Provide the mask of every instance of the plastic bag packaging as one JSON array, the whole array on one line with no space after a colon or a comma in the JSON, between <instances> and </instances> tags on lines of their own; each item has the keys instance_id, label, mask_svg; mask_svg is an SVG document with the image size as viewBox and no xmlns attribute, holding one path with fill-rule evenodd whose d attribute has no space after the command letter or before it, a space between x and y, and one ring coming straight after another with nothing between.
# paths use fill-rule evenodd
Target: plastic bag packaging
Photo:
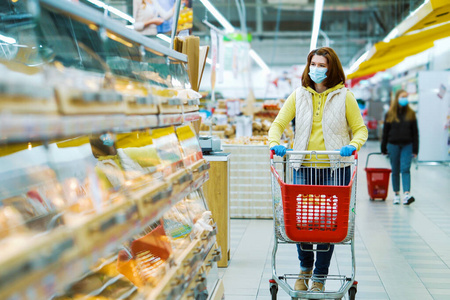
<instances>
[{"instance_id":1,"label":"plastic bag packaging","mask_svg":"<svg viewBox=\"0 0 450 300\"><path fill-rule=\"evenodd\" d=\"M172 249L170 242L165 233L163 226L159 225L149 233L133 241L130 246L128 251L121 250L119 254L117 264L119 272L122 274L139 287L145 285L155 286L163 276L166 270L166 263L172 253Z\"/></svg>"},{"instance_id":2,"label":"plastic bag packaging","mask_svg":"<svg viewBox=\"0 0 450 300\"><path fill-rule=\"evenodd\" d=\"M162 163L152 139L148 131L136 131L128 133L121 133L117 134L117 143L116 141L118 155L122 168L124 169L126 178L130 180L149 174L156 172L161 163Z\"/></svg>"},{"instance_id":3,"label":"plastic bag packaging","mask_svg":"<svg viewBox=\"0 0 450 300\"><path fill-rule=\"evenodd\" d=\"M183 158L185 166L190 166L194 164L203 158L202 151L198 140L192 125L187 125L183 126L177 127L176 132L182 150Z\"/></svg>"},{"instance_id":4,"label":"plastic bag packaging","mask_svg":"<svg viewBox=\"0 0 450 300\"><path fill-rule=\"evenodd\" d=\"M170 238L174 251L177 252L183 249L185 245L189 243L193 237L193 224L188 211L184 203L183 202L179 202L168 211L163 217L163 222L165 231L168 237Z\"/></svg>"},{"instance_id":5,"label":"plastic bag packaging","mask_svg":"<svg viewBox=\"0 0 450 300\"><path fill-rule=\"evenodd\" d=\"M167 176L183 168L184 167L182 159L182 155L180 149L177 136L173 127L168 127L166 128L155 129L151 131L151 135L159 157L161 160L163 173Z\"/></svg>"}]
</instances>

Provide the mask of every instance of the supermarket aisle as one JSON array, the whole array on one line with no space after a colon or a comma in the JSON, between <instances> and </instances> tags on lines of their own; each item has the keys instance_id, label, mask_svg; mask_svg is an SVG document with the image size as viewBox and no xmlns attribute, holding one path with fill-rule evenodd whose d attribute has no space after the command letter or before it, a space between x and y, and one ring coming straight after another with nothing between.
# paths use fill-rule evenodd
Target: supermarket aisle
<instances>
[{"instance_id":1,"label":"supermarket aisle","mask_svg":"<svg viewBox=\"0 0 450 300\"><path fill-rule=\"evenodd\" d=\"M430 166L420 165L417 170L414 165L412 169L412 192L418 200L410 206L392 206L392 191L386 202L379 201L373 202L368 201L367 187L364 169L367 153L378 151L380 145L376 142L368 142L360 153L358 179L356 247L357 280L359 281L357 299L438 299L450 299L450 168L443 166ZM245 300L249 299L266 300L270 299L268 280L271 275L271 254L273 239L272 220L231 220L231 261L229 267L219 271L224 281L227 300ZM299 269L295 246L291 245L280 245L277 263L279 273L297 273ZM341 246L336 248L329 274L348 274L351 269L351 260L349 247ZM370 166L389 167L386 157L371 156ZM278 299L290 299L283 291L279 291Z\"/></svg>"}]
</instances>

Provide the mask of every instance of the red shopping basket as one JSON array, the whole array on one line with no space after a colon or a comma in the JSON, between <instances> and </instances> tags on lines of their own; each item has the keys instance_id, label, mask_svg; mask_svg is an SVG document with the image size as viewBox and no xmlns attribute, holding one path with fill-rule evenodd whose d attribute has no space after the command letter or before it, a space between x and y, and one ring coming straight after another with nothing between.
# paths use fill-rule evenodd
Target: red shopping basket
<instances>
[{"instance_id":1,"label":"red shopping basket","mask_svg":"<svg viewBox=\"0 0 450 300\"><path fill-rule=\"evenodd\" d=\"M370 153L367 158L366 163L365 171L366 171L367 178L368 192L371 200L379 199L386 200L388 192L389 184L389 180L391 169L385 168L367 168L368 163L370 155L382 155L382 153Z\"/></svg>"},{"instance_id":2,"label":"red shopping basket","mask_svg":"<svg viewBox=\"0 0 450 300\"><path fill-rule=\"evenodd\" d=\"M283 207L285 233L290 240L299 242L322 243L340 243L348 236L349 222L350 203L354 194L353 184L355 184L356 172L356 164L350 164L352 167L351 179L348 185L307 185L291 184L285 183L276 170L274 166L271 166L271 170L277 181L280 187ZM288 170L292 166L286 166Z\"/></svg>"},{"instance_id":3,"label":"red shopping basket","mask_svg":"<svg viewBox=\"0 0 450 300\"><path fill-rule=\"evenodd\" d=\"M319 243L338 243L345 239L348 233L349 211L353 178L348 186L323 186L301 185L281 184L282 197L284 209L284 218L286 234L291 240L297 241Z\"/></svg>"}]
</instances>

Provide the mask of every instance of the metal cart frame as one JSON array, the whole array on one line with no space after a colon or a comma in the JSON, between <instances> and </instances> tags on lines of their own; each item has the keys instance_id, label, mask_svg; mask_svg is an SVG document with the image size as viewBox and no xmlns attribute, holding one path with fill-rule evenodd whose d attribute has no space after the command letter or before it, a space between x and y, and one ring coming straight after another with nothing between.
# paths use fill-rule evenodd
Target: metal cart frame
<instances>
[{"instance_id":1,"label":"metal cart frame","mask_svg":"<svg viewBox=\"0 0 450 300\"><path fill-rule=\"evenodd\" d=\"M278 287L282 288L293 300L304 299L341 299L348 293L350 299L354 299L357 291L357 281L355 281L355 261L354 238L357 167L358 156L355 151L354 159L341 157L338 151L287 151L285 160L274 161L272 150L270 156L272 187L274 222L274 244L272 254L272 277L270 281L270 290L273 300L277 298ZM352 270L351 275L306 275L288 274L278 275L276 269L276 256L279 244L301 244L299 243L322 244L340 244L350 246L352 262ZM294 290L288 282L299 278L305 280L313 278L340 281L340 286L338 290L316 292ZM306 184L296 184L296 178L298 172L306 172L310 179L316 178ZM319 172L332 172L326 176L331 177L331 182L321 182ZM350 171L344 169L349 167ZM321 251L314 249L310 251Z\"/></svg>"}]
</instances>

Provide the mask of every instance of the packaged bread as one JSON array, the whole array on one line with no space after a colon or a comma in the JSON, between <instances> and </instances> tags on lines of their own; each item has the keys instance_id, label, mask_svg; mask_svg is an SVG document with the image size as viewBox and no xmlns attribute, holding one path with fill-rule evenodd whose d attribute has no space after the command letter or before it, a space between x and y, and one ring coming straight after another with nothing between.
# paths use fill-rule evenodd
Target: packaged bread
<instances>
[{"instance_id":1,"label":"packaged bread","mask_svg":"<svg viewBox=\"0 0 450 300\"><path fill-rule=\"evenodd\" d=\"M262 130L267 131L270 129L272 123L270 121L266 120L265 119L262 123Z\"/></svg>"},{"instance_id":2,"label":"packaged bread","mask_svg":"<svg viewBox=\"0 0 450 300\"><path fill-rule=\"evenodd\" d=\"M125 184L125 180L126 180L123 168L121 166L120 160L118 155L113 156L109 156L99 157L95 169L96 173L98 177L103 190L108 191L112 189L117 189L121 187Z\"/></svg>"},{"instance_id":3,"label":"packaged bread","mask_svg":"<svg viewBox=\"0 0 450 300\"><path fill-rule=\"evenodd\" d=\"M174 127L168 127L164 128L154 129L151 132L151 136L154 144L157 150L158 155L161 160L161 168L164 172L164 175L168 176L172 173L174 173L184 167L181 153L177 136Z\"/></svg>"},{"instance_id":4,"label":"packaged bread","mask_svg":"<svg viewBox=\"0 0 450 300\"><path fill-rule=\"evenodd\" d=\"M188 211L184 207L184 205L180 203L172 207L168 212L163 215L163 219L164 229L167 235L171 239L171 244L175 252L177 252L183 249L187 243L188 244L193 236L193 224Z\"/></svg>"},{"instance_id":5,"label":"packaged bread","mask_svg":"<svg viewBox=\"0 0 450 300\"><path fill-rule=\"evenodd\" d=\"M203 123L201 123L200 127L200 131L208 131L210 127L210 126Z\"/></svg>"},{"instance_id":6,"label":"packaged bread","mask_svg":"<svg viewBox=\"0 0 450 300\"><path fill-rule=\"evenodd\" d=\"M184 203L186 204L188 211L193 222L194 223L201 218L202 214L207 210L204 201L200 195L197 191L191 193L184 199Z\"/></svg>"},{"instance_id":7,"label":"packaged bread","mask_svg":"<svg viewBox=\"0 0 450 300\"><path fill-rule=\"evenodd\" d=\"M176 132L182 151L183 159L185 166L190 166L194 164L198 161L203 158L202 151L194 129L191 125L185 125L176 128Z\"/></svg>"},{"instance_id":8,"label":"packaged bread","mask_svg":"<svg viewBox=\"0 0 450 300\"><path fill-rule=\"evenodd\" d=\"M261 122L257 121L253 121L252 124L252 129L254 130L258 130L258 131L262 129L262 125Z\"/></svg>"},{"instance_id":9,"label":"packaged bread","mask_svg":"<svg viewBox=\"0 0 450 300\"><path fill-rule=\"evenodd\" d=\"M27 229L24 223L22 216L16 208L12 206L4 206L0 208L0 241L6 237L11 236L15 234L26 233Z\"/></svg>"},{"instance_id":10,"label":"packaged bread","mask_svg":"<svg viewBox=\"0 0 450 300\"><path fill-rule=\"evenodd\" d=\"M132 243L131 249L137 264L137 269L141 279L145 284L149 284L152 286L156 286L165 273L165 265L167 260L172 252L171 246L165 235L156 234L151 232L142 238L137 240Z\"/></svg>"},{"instance_id":11,"label":"packaged bread","mask_svg":"<svg viewBox=\"0 0 450 300\"><path fill-rule=\"evenodd\" d=\"M229 137L233 135L234 133L235 135L235 130L231 125L227 125L227 126L224 133L225 133L225 136Z\"/></svg>"},{"instance_id":12,"label":"packaged bread","mask_svg":"<svg viewBox=\"0 0 450 300\"><path fill-rule=\"evenodd\" d=\"M137 265L136 261L132 255L128 252L124 250L120 250L118 254L117 265L117 267L118 271L134 284L134 285L138 287L142 287L144 284L141 278Z\"/></svg>"}]
</instances>

